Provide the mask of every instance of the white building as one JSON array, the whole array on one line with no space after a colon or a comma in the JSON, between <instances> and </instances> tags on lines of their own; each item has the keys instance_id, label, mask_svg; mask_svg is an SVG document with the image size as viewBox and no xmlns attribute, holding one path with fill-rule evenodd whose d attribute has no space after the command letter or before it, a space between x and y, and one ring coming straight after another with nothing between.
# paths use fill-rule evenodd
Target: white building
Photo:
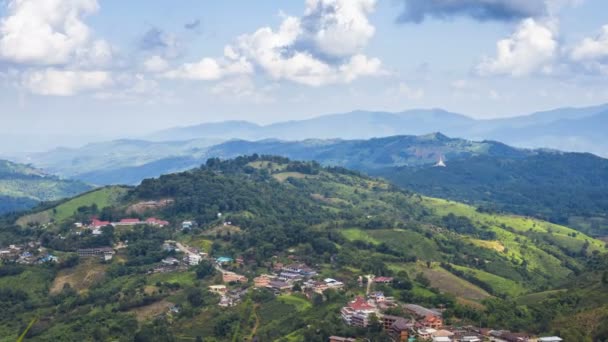
<instances>
[{"instance_id":1,"label":"white building","mask_svg":"<svg viewBox=\"0 0 608 342\"><path fill-rule=\"evenodd\" d=\"M538 339L538 342L561 342L564 340L559 337L555 336L552 336L548 337L542 337Z\"/></svg>"},{"instance_id":2,"label":"white building","mask_svg":"<svg viewBox=\"0 0 608 342\"><path fill-rule=\"evenodd\" d=\"M192 253L189 253L185 259L187 260L185 260L189 265L194 266L192 265L197 265L202 261L202 257L200 255Z\"/></svg>"}]
</instances>

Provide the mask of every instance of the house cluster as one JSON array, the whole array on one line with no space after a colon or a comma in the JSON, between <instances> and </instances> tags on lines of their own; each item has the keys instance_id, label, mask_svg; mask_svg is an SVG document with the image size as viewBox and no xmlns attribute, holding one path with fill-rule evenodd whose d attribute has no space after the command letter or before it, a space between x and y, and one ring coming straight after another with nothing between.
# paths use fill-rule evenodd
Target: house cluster
<instances>
[{"instance_id":1,"label":"house cluster","mask_svg":"<svg viewBox=\"0 0 608 342\"><path fill-rule=\"evenodd\" d=\"M270 274L264 274L254 278L254 286L257 288L267 288L275 291L275 293L291 291L296 283L302 284L302 289L321 293L331 287L336 288L343 288L343 283L333 279L328 278L322 281L313 280L312 278L317 275L317 271L303 264L298 264L284 265L278 262L274 267L274 273Z\"/></svg>"},{"instance_id":2,"label":"house cluster","mask_svg":"<svg viewBox=\"0 0 608 342\"><path fill-rule=\"evenodd\" d=\"M320 281L310 279L302 284L305 290L309 290L313 292L318 294L322 294L329 289L340 290L344 288L344 283L341 282L332 278L326 278Z\"/></svg>"},{"instance_id":3,"label":"house cluster","mask_svg":"<svg viewBox=\"0 0 608 342\"><path fill-rule=\"evenodd\" d=\"M91 223L86 225L80 222L76 222L75 226L79 228L83 228L88 229L92 231L93 235L102 235L102 228L107 226L120 227L128 226L145 225L160 227L169 226L170 222L152 217L142 221L137 218L125 218L120 220L116 222L107 221L103 221L96 218L91 218Z\"/></svg>"},{"instance_id":4,"label":"house cluster","mask_svg":"<svg viewBox=\"0 0 608 342\"><path fill-rule=\"evenodd\" d=\"M49 262L58 262L58 257L48 253L45 248L41 248L37 243L30 242L29 244L23 245L9 245L8 247L0 249L0 262L12 262L29 265L37 264L41 264Z\"/></svg>"},{"instance_id":5,"label":"house cluster","mask_svg":"<svg viewBox=\"0 0 608 342\"><path fill-rule=\"evenodd\" d=\"M402 306L409 315L407 318L384 314L382 308L383 304L395 305L392 298L383 296L382 292L373 292L367 298L358 296L341 309L341 316L346 324L359 327L367 327L371 323L374 316L394 342L402 342L411 341L414 337L416 341L444 342L479 342L484 341L507 342L562 342L561 338L555 336L549 337L533 338L529 335L525 334L471 327L458 327L444 326L442 314L439 310L431 309L415 304L406 304ZM351 341L346 337L332 336L329 341Z\"/></svg>"},{"instance_id":6,"label":"house cluster","mask_svg":"<svg viewBox=\"0 0 608 342\"><path fill-rule=\"evenodd\" d=\"M209 288L210 292L220 295L220 302L217 304L221 307L231 307L237 305L247 293L248 289L246 287L237 289L231 289L233 290L228 289L225 285L210 285Z\"/></svg>"}]
</instances>

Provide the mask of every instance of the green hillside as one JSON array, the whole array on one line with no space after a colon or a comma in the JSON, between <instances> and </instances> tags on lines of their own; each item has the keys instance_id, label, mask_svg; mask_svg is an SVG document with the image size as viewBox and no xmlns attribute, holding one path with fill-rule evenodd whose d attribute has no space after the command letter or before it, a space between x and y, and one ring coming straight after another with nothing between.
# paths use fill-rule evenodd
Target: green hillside
<instances>
[{"instance_id":1,"label":"green hillside","mask_svg":"<svg viewBox=\"0 0 608 342\"><path fill-rule=\"evenodd\" d=\"M40 318L31 331L32 340L63 340L86 339L93 334L102 340L127 339L147 340L172 336L179 341L194 340L198 335L218 341L242 340L256 335L264 341L326 341L330 335L365 336L371 340L383 340L382 333L346 327L339 318L339 308L365 289L356 285L359 275L395 276L396 283L375 286L399 301L446 308L445 319L456 324L478 324L482 319L489 327L544 333L555 332L563 314L574 312L557 304L562 299L539 300L547 309L513 303L520 297L553 290L572 289L580 274L594 274L605 267L601 260L606 256L604 243L563 226L527 218L479 212L474 207L406 192L383 181L340 168L324 168L315 163L293 162L283 158L254 156L225 161L211 159L201 168L144 181L133 189L111 187L90 192L42 212L19 218L22 229L8 221L3 223L0 246L30 236L58 255L68 256L78 248L124 244L110 263L86 266L90 274L74 264L54 267L28 266L20 273L0 276L0 305L11 309L0 316L0 334L11 340L36 316ZM224 266L249 278L270 272L276 263L302 262L317 269L320 279L335 278L346 283L346 290L308 299L297 292L275 297L271 292L248 290L238 305L228 308L217 307L218 297L208 292L207 285L218 284L220 277L209 264L150 275L161 259L177 254L162 249L164 240L174 240L190 246L203 247L212 257L225 256L245 261ZM148 210L141 218L155 216L172 222L170 227L116 227L96 236L79 232L72 223L95 211L102 219L116 220L134 215L126 212L133 204L170 198L172 204ZM15 301L15 293L3 294L3 287L31 274L40 274L35 286L25 285ZM190 231L176 230L185 219L199 223ZM153 321L176 303L182 311ZM588 287L604 287L598 277L587 281ZM586 308L592 311L608 301L600 299ZM46 289L54 291L48 298L39 297ZM100 320L113 329L98 329ZM228 284L231 289L240 291L241 285ZM76 283L66 287L61 285L68 280ZM516 308L526 314L513 315ZM27 307L14 304L27 302Z\"/></svg>"},{"instance_id":2,"label":"green hillside","mask_svg":"<svg viewBox=\"0 0 608 342\"><path fill-rule=\"evenodd\" d=\"M18 211L28 209L33 207L40 202L47 201L52 201L73 196L91 189L91 186L85 184L79 181L66 180L46 174L39 170L26 165L14 163L8 161L0 160L0 214L13 211Z\"/></svg>"},{"instance_id":3,"label":"green hillside","mask_svg":"<svg viewBox=\"0 0 608 342\"><path fill-rule=\"evenodd\" d=\"M125 195L128 189L125 187L111 186L94 190L65 201L48 209L23 216L19 218L16 222L19 226L36 225L44 225L53 222L62 223L76 214L78 208L87 207L94 205L100 210L118 203L121 198Z\"/></svg>"}]
</instances>

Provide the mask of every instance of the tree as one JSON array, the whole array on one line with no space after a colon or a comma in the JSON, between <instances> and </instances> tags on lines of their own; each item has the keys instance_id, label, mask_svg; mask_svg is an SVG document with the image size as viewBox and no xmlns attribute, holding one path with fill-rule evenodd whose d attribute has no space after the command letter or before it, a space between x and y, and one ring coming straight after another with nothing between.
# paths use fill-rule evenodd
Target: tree
<instances>
[{"instance_id":1,"label":"tree","mask_svg":"<svg viewBox=\"0 0 608 342\"><path fill-rule=\"evenodd\" d=\"M208 261L205 260L200 263L196 266L195 271L196 275L198 279L203 279L207 277L211 276L215 274L215 269L212 263Z\"/></svg>"},{"instance_id":2,"label":"tree","mask_svg":"<svg viewBox=\"0 0 608 342\"><path fill-rule=\"evenodd\" d=\"M190 304L194 307L198 307L202 305L204 303L203 299L203 295L202 291L198 288L190 288L186 291L187 293L187 299Z\"/></svg>"}]
</instances>

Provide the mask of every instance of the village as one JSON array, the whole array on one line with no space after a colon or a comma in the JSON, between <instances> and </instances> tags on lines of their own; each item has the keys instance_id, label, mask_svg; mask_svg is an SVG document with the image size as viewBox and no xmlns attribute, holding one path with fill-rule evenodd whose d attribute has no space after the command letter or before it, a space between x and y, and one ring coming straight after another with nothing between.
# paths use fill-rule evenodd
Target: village
<instances>
[{"instance_id":1,"label":"village","mask_svg":"<svg viewBox=\"0 0 608 342\"><path fill-rule=\"evenodd\" d=\"M427 308L414 303L402 303L390 296L386 296L379 288L393 285L395 280L391 277L368 275L357 276L355 289L347 287L344 280L320 276L318 270L290 256L287 263L276 261L268 266L268 271L250 278L236 271L243 268L245 261L242 257L217 256L213 257L203 250L172 240L166 240L161 247L169 255L148 270L148 274L161 273L184 272L205 262L212 264L215 271L221 275L221 281L208 286L208 290L219 297L218 306L224 308L234 307L240 303L250 291L269 290L276 296L298 293L311 302L315 294L323 298L325 292L331 290L352 293L352 300L345 303L338 314L345 325L362 328L366 328L374 324L379 324L393 342L429 341L434 342L479 342L484 341L507 342L561 342L562 338L555 336L535 337L528 334L470 326L457 326L444 324L443 308ZM36 241L23 245L10 245L5 248L0 248L0 261L31 265L59 262L59 258L50 253ZM145 220L126 218L115 222L101 221L93 217L88 225L78 222L74 224L76 235L88 230L93 235L102 235L104 227L130 227L141 225L156 227L170 226L169 222L152 217ZM77 249L77 255L81 258L95 258L103 262L111 262L113 258L120 250L128 247L128 242L120 242L112 246ZM331 336L329 342L352 342L359 341L358 336ZM189 230L196 224L192 221L183 221L176 229ZM169 308L165 314L170 316L180 313L180 306L174 305ZM400 316L392 315L386 312L397 309L405 314ZM229 227L232 223L224 222L223 227Z\"/></svg>"}]
</instances>

